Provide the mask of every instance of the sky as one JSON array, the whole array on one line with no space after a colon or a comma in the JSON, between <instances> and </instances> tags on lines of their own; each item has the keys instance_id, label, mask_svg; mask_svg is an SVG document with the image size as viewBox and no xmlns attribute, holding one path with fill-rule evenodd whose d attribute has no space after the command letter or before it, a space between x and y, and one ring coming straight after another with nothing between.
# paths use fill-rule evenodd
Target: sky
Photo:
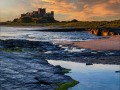
<instances>
[{"instance_id":1,"label":"sky","mask_svg":"<svg viewBox=\"0 0 120 90\"><path fill-rule=\"evenodd\" d=\"M46 8L48 13L50 11L55 11L55 19L61 21L66 21L74 19L77 19L81 21L94 21L109 20L113 20L120 19L120 0L0 0L0 21L14 20L12 19L20 17L20 14L37 10L37 8Z\"/></svg>"}]
</instances>

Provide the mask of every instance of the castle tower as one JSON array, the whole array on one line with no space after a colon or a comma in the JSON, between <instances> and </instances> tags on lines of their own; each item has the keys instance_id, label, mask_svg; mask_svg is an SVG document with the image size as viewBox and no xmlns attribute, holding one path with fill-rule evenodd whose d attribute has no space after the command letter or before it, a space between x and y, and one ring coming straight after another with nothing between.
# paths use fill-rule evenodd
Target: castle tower
<instances>
[{"instance_id":1,"label":"castle tower","mask_svg":"<svg viewBox=\"0 0 120 90\"><path fill-rule=\"evenodd\" d=\"M54 11L51 11L51 17L54 17Z\"/></svg>"},{"instance_id":2,"label":"castle tower","mask_svg":"<svg viewBox=\"0 0 120 90\"><path fill-rule=\"evenodd\" d=\"M38 14L40 14L40 13L42 9L43 8L38 8Z\"/></svg>"},{"instance_id":3,"label":"castle tower","mask_svg":"<svg viewBox=\"0 0 120 90\"><path fill-rule=\"evenodd\" d=\"M46 14L46 8L41 9L43 8L39 8L38 11L39 17L44 17Z\"/></svg>"},{"instance_id":4,"label":"castle tower","mask_svg":"<svg viewBox=\"0 0 120 90\"><path fill-rule=\"evenodd\" d=\"M43 8L41 12L41 15L44 17L46 14L46 8Z\"/></svg>"}]
</instances>

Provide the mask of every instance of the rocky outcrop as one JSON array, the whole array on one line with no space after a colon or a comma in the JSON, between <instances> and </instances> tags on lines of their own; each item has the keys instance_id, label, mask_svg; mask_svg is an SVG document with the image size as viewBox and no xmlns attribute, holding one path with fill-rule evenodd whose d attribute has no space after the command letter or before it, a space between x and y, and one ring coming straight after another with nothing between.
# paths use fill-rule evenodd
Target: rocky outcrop
<instances>
[{"instance_id":1,"label":"rocky outcrop","mask_svg":"<svg viewBox=\"0 0 120 90\"><path fill-rule=\"evenodd\" d=\"M56 47L58 46L54 46L50 43L44 42L35 42L24 40L1 40L0 43L0 81L0 89L3 90L53 90L58 87L59 83L69 82L73 82L73 80L71 77L64 75L65 74L61 71L64 69L59 66L55 66L51 65L42 57L41 57L44 51L49 50L53 50L60 49ZM16 50L16 47L22 49L24 49L24 51L18 52L14 51ZM6 49L10 49L10 51L8 52L4 50ZM39 51L36 51L37 50Z\"/></svg>"}]
</instances>

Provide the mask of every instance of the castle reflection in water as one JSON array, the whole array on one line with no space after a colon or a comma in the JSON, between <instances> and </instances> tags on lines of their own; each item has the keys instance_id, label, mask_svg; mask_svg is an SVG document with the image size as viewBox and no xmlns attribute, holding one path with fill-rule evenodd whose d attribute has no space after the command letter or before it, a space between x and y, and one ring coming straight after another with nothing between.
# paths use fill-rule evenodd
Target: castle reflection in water
<instances>
[{"instance_id":1,"label":"castle reflection in water","mask_svg":"<svg viewBox=\"0 0 120 90\"><path fill-rule=\"evenodd\" d=\"M120 35L120 32L114 31L115 30L110 31L112 30L102 29L88 29L89 33L99 36L107 36Z\"/></svg>"}]
</instances>

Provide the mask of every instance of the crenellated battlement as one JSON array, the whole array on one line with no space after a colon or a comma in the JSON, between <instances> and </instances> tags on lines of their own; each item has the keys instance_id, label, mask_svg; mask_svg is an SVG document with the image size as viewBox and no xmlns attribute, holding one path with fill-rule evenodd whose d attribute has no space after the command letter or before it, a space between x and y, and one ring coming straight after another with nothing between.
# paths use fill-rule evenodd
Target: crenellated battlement
<instances>
[{"instance_id":1,"label":"crenellated battlement","mask_svg":"<svg viewBox=\"0 0 120 90\"><path fill-rule=\"evenodd\" d=\"M38 11L28 12L24 14L21 14L21 17L25 17L25 16L33 18L40 18L47 17L54 18L54 11L53 11L46 13L46 8L38 8Z\"/></svg>"}]
</instances>

